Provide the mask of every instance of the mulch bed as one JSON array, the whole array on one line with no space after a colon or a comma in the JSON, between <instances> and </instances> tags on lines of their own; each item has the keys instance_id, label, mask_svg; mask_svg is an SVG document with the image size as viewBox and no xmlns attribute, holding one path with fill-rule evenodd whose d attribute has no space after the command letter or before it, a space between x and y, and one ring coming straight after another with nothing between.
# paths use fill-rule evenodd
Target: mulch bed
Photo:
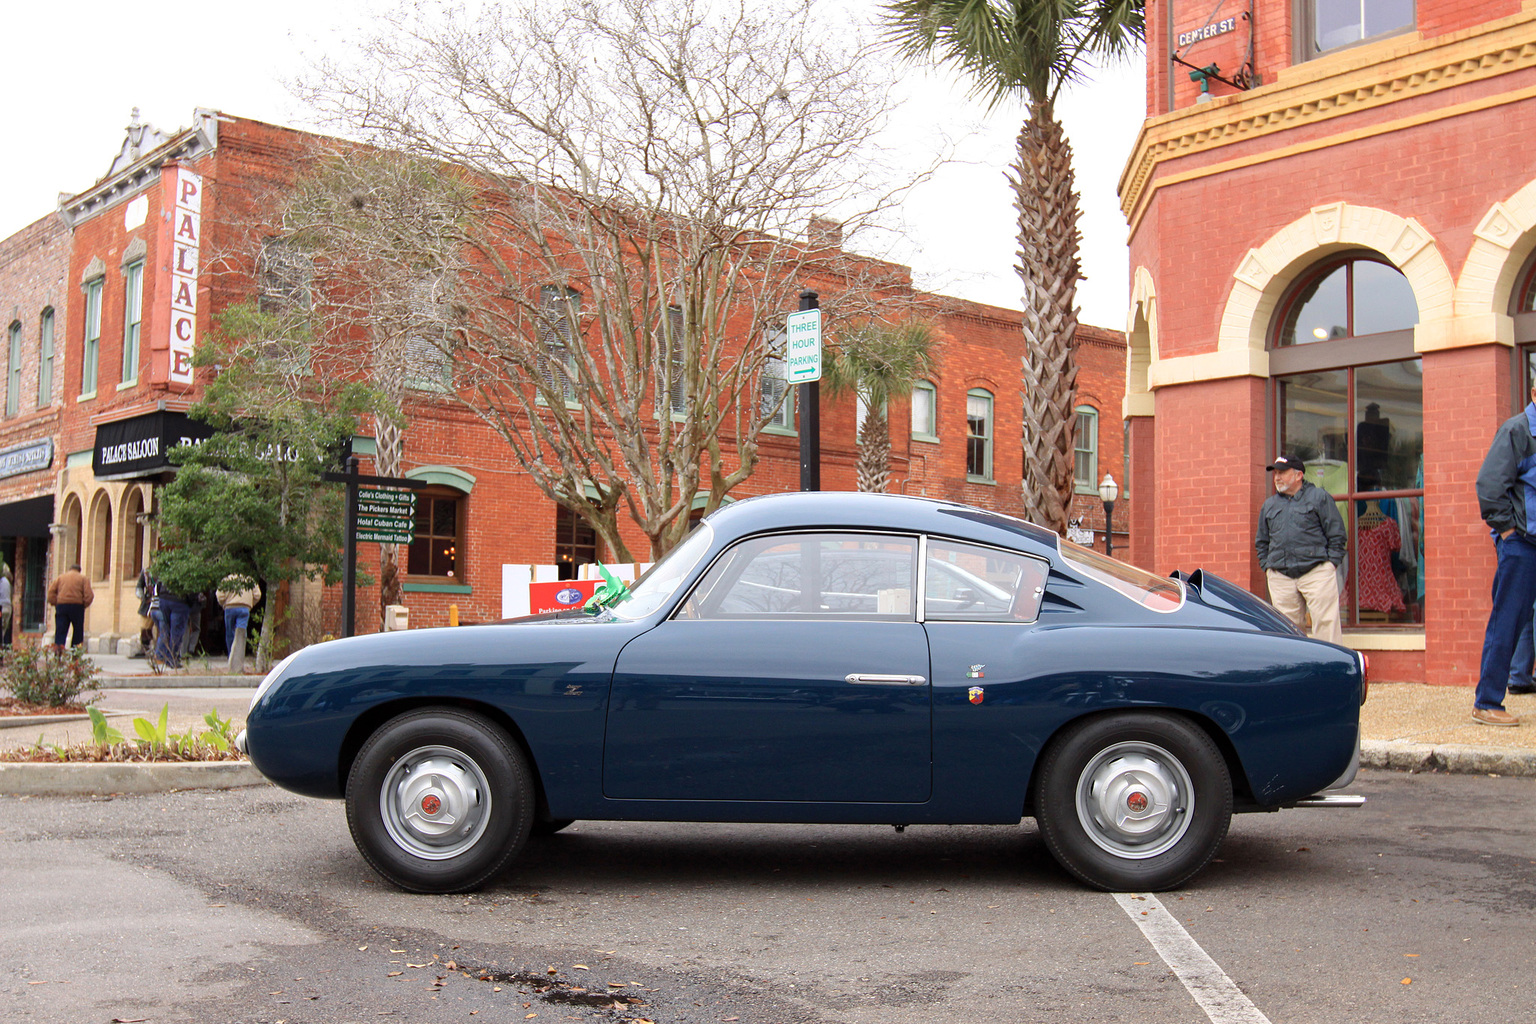
<instances>
[{"instance_id":1,"label":"mulch bed","mask_svg":"<svg viewBox=\"0 0 1536 1024\"><path fill-rule=\"evenodd\" d=\"M13 697L0 697L0 717L17 717L45 715L87 714L87 706L79 703L53 707L24 703Z\"/></svg>"},{"instance_id":2,"label":"mulch bed","mask_svg":"<svg viewBox=\"0 0 1536 1024\"><path fill-rule=\"evenodd\" d=\"M237 751L221 751L209 745L201 745L185 756L175 750L164 748L152 750L146 745L125 742L117 745L82 743L67 746L14 748L0 752L0 763L179 763L221 761L237 762L245 760Z\"/></svg>"}]
</instances>

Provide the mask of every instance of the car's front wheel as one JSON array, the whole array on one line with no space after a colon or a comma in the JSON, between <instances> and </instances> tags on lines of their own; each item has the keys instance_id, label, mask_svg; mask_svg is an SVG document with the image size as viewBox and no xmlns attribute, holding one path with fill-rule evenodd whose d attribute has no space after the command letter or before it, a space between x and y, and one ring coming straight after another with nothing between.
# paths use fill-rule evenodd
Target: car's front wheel
<instances>
[{"instance_id":1,"label":"car's front wheel","mask_svg":"<svg viewBox=\"0 0 1536 1024\"><path fill-rule=\"evenodd\" d=\"M424 710L404 714L383 725L363 746L349 773L346 795L348 821L356 846L371 866L395 885L412 892L445 893L474 889L496 874L517 854L527 840L533 819L534 785L526 758L501 730L480 716L458 711Z\"/></svg>"},{"instance_id":2,"label":"car's front wheel","mask_svg":"<svg viewBox=\"0 0 1536 1024\"><path fill-rule=\"evenodd\" d=\"M1034 801L1038 824L1050 853L1067 871L1090 886L1111 891L1158 891L1180 886L1209 862L1227 831L1232 811L1232 787L1225 760L1209 736L1193 723L1173 715L1143 712L1119 712L1090 719L1056 737L1043 752L1034 784Z\"/></svg>"}]
</instances>

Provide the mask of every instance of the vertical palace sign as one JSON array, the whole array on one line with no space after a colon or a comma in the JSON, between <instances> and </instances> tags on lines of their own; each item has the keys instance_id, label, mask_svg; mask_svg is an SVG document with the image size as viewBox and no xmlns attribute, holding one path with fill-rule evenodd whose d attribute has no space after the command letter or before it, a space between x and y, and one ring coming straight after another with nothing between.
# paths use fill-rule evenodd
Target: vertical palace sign
<instances>
[{"instance_id":1,"label":"vertical palace sign","mask_svg":"<svg viewBox=\"0 0 1536 1024\"><path fill-rule=\"evenodd\" d=\"M198 268L200 252L203 178L187 167L177 166L171 176L173 203L171 214L171 272L168 380L189 386L193 383L192 359L196 341Z\"/></svg>"}]
</instances>

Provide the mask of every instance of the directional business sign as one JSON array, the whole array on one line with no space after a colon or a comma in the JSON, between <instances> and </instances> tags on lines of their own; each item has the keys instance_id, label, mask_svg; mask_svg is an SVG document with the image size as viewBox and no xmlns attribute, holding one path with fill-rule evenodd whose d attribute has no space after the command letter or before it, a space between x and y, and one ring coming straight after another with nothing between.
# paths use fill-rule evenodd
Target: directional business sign
<instances>
[{"instance_id":1,"label":"directional business sign","mask_svg":"<svg viewBox=\"0 0 1536 1024\"><path fill-rule=\"evenodd\" d=\"M410 543L413 539L413 530L416 495L412 490L360 487L356 524L356 540L383 543Z\"/></svg>"},{"instance_id":2,"label":"directional business sign","mask_svg":"<svg viewBox=\"0 0 1536 1024\"><path fill-rule=\"evenodd\" d=\"M787 314L785 323L786 341L786 367L788 382L795 384L818 381L822 375L822 325L820 309L808 309Z\"/></svg>"}]
</instances>

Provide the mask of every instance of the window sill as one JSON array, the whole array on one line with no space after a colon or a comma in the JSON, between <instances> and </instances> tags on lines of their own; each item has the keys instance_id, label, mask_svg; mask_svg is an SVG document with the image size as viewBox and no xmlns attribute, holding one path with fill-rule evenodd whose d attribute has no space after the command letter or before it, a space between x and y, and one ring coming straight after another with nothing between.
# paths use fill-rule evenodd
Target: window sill
<instances>
[{"instance_id":1,"label":"window sill","mask_svg":"<svg viewBox=\"0 0 1536 1024\"><path fill-rule=\"evenodd\" d=\"M780 437L797 438L799 435L797 429L789 428L773 425L768 425L763 427L761 433Z\"/></svg>"},{"instance_id":2,"label":"window sill","mask_svg":"<svg viewBox=\"0 0 1536 1024\"><path fill-rule=\"evenodd\" d=\"M76 401L81 402L93 400L97 397L97 392L93 389L92 391L78 394Z\"/></svg>"},{"instance_id":3,"label":"window sill","mask_svg":"<svg viewBox=\"0 0 1536 1024\"><path fill-rule=\"evenodd\" d=\"M924 443L935 444L941 443L940 439L937 435L933 435L921 433L911 433L911 440Z\"/></svg>"},{"instance_id":4,"label":"window sill","mask_svg":"<svg viewBox=\"0 0 1536 1024\"><path fill-rule=\"evenodd\" d=\"M138 384L137 378L126 380L117 385L116 391L120 392L134 388L136 388Z\"/></svg>"},{"instance_id":5,"label":"window sill","mask_svg":"<svg viewBox=\"0 0 1536 1024\"><path fill-rule=\"evenodd\" d=\"M966 479L967 483L982 484L984 485L995 486L996 482L995 478L967 474Z\"/></svg>"},{"instance_id":6,"label":"window sill","mask_svg":"<svg viewBox=\"0 0 1536 1024\"><path fill-rule=\"evenodd\" d=\"M401 586L404 592L455 594L472 594L473 590L470 585L460 584L414 582L407 581Z\"/></svg>"}]
</instances>

